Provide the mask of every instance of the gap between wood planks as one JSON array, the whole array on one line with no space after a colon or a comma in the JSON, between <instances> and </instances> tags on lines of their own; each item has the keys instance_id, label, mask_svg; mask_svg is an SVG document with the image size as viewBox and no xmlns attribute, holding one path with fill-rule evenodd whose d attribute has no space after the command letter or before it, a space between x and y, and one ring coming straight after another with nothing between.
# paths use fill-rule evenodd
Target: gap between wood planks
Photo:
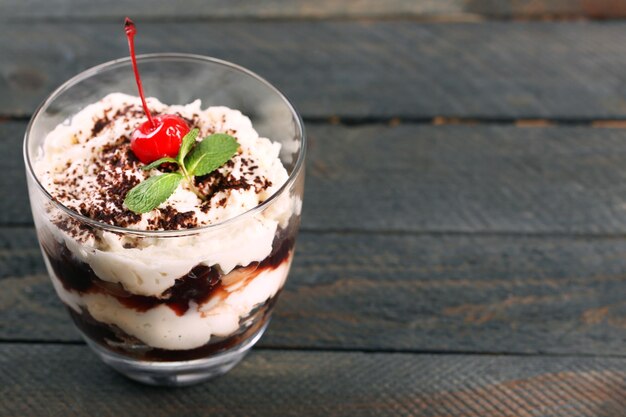
<instances>
[{"instance_id":1,"label":"gap between wood planks","mask_svg":"<svg viewBox=\"0 0 626 417\"><path fill-rule=\"evenodd\" d=\"M506 126L512 126L526 128L541 127L571 126L605 128L626 128L626 119L609 118L605 119L551 118L487 118L483 117L471 118L448 116L422 117L364 117L354 118L346 117L331 116L327 117L303 117L304 123L315 124L322 124L352 126L359 126L376 124L381 125L387 125L391 127L397 126L403 124L413 124L437 126L448 126L452 125L467 126L491 125Z\"/></svg>"},{"instance_id":2,"label":"gap between wood planks","mask_svg":"<svg viewBox=\"0 0 626 417\"><path fill-rule=\"evenodd\" d=\"M596 233L592 232L542 231L493 230L416 230L372 229L372 230L352 228L332 228L326 229L318 228L300 227L299 233L303 234L320 235L358 235L369 236L373 235L382 236L406 236L447 237L471 237L482 238L503 237L526 238L552 239L565 238L573 240L626 240L626 232L609 233L601 232ZM34 223L0 223L0 229L34 229Z\"/></svg>"},{"instance_id":3,"label":"gap between wood planks","mask_svg":"<svg viewBox=\"0 0 626 417\"><path fill-rule=\"evenodd\" d=\"M611 128L622 129L626 128L626 119L615 118L597 119L571 118L525 118L477 117L473 118L449 116L421 117L408 116L404 117L349 117L329 116L327 117L303 117L304 124L323 125L339 125L351 127L374 125L385 125L393 127L403 124L439 126L479 126L483 125L510 126L525 128L536 128L566 126L571 127ZM31 116L0 116L0 123L9 122L28 122Z\"/></svg>"},{"instance_id":4,"label":"gap between wood planks","mask_svg":"<svg viewBox=\"0 0 626 417\"><path fill-rule=\"evenodd\" d=\"M257 16L250 15L232 16L219 15L215 16L204 15L194 16L177 16L175 21L183 23L222 22L295 22L318 21L343 22L408 22L442 24L469 23L500 22L587 22L626 21L626 14L620 13L613 15L589 15L578 13L549 13L505 15L488 15L479 13L462 12L447 14L431 14L383 13L379 14L355 13L348 15L339 14L333 15L279 15ZM67 17L43 16L41 17L12 17L6 18L0 17L0 22L13 23L51 23L68 22ZM83 16L72 18L72 21L83 23L111 23L120 21L120 16L106 16L100 17ZM171 16L140 16L142 22L151 23L173 23Z\"/></svg>"},{"instance_id":5,"label":"gap between wood planks","mask_svg":"<svg viewBox=\"0 0 626 417\"><path fill-rule=\"evenodd\" d=\"M277 345L271 346L266 346L260 345L253 348L254 351L286 351L309 352L350 353L377 354L424 355L459 356L492 356L515 357L543 357L566 358L605 358L626 359L626 354L617 354L567 353L543 352L523 352L462 350L422 349L395 349L336 347L308 347L286 346ZM80 340L72 341L55 340L17 339L0 339L0 345L51 345L74 346L87 346L85 342Z\"/></svg>"}]
</instances>

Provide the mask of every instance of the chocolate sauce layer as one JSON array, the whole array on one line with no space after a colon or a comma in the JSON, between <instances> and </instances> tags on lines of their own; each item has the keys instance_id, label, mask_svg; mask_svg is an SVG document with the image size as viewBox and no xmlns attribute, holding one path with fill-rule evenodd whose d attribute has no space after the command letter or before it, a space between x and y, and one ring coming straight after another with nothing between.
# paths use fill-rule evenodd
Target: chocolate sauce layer
<instances>
[{"instance_id":1,"label":"chocolate sauce layer","mask_svg":"<svg viewBox=\"0 0 626 417\"><path fill-rule=\"evenodd\" d=\"M186 274L176 280L174 285L162 293L160 297L137 295L127 292L122 284L108 282L99 278L88 264L76 259L64 243L60 243L52 238L41 242L44 252L55 274L66 290L81 293L103 293L115 297L122 305L140 312L144 312L163 304L171 308L177 315L182 316L189 308L190 301L200 305L208 301L213 295L225 290L222 279L225 275L221 273L218 267L211 267L200 264L195 266ZM287 259L294 245L294 238L290 237L284 231L278 233L273 243L273 249L269 256L259 263L253 263L245 267L237 267L232 273L245 269L255 276L264 270L271 270L276 268Z\"/></svg>"}]
</instances>

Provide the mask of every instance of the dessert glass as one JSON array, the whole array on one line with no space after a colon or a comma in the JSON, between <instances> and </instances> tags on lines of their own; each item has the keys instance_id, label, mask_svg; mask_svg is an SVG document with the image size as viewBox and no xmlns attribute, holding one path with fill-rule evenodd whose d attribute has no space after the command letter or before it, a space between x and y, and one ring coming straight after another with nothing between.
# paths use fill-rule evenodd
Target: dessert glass
<instances>
[{"instance_id":1,"label":"dessert glass","mask_svg":"<svg viewBox=\"0 0 626 417\"><path fill-rule=\"evenodd\" d=\"M31 207L43 256L54 287L86 342L105 363L132 379L153 385L188 385L225 373L238 363L263 334L290 267L299 223L304 183L305 136L301 119L289 101L275 88L259 76L239 66L213 58L184 54L152 54L137 57L144 86L149 95L169 104L186 104L200 98L204 106L221 105L236 109L248 116L259 135L282 144L280 158L289 175L287 182L271 197L255 208L228 220L207 226L175 231L144 231L108 225L83 216L61 205L39 183L34 166L47 133L86 106L113 92L135 94L136 90L130 59L126 58L105 63L75 76L52 93L35 112L25 134L24 154ZM155 296L141 292L146 280L168 289Z\"/></svg>"}]
</instances>

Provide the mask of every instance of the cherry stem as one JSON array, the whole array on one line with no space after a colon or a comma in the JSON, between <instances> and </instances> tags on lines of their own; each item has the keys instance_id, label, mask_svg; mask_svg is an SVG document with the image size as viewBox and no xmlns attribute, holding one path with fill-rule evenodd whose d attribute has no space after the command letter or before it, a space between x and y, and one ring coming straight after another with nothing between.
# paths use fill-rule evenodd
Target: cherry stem
<instances>
[{"instance_id":1,"label":"cherry stem","mask_svg":"<svg viewBox=\"0 0 626 417\"><path fill-rule=\"evenodd\" d=\"M126 36L128 40L130 54L135 78L137 84L138 90L145 113L152 128L156 127L146 102L140 77L137 65L134 44L134 36L136 33L136 27L134 23L130 18L126 17L124 25Z\"/></svg>"}]
</instances>

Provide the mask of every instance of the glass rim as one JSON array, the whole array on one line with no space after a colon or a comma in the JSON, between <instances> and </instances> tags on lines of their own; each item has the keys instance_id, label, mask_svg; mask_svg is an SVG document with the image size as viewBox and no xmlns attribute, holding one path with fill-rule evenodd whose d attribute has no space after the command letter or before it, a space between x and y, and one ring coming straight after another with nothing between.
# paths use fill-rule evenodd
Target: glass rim
<instances>
[{"instance_id":1,"label":"glass rim","mask_svg":"<svg viewBox=\"0 0 626 417\"><path fill-rule=\"evenodd\" d=\"M121 66L132 63L130 57L114 59L89 68L77 74L59 86L42 101L34 112L28 124L24 135L23 148L23 156L28 174L49 202L72 218L95 227L112 232L137 235L148 237L169 237L191 235L205 231L220 229L251 217L268 207L295 182L304 164L307 142L303 120L291 102L280 90L253 71L231 62L203 55L183 53L153 53L137 55L137 62L147 62L168 59L175 59L216 64L244 74L263 84L276 94L287 106L296 122L297 133L301 140L301 144L296 161L288 178L282 186L263 202L244 212L225 220L203 226L179 230L155 230L151 231L117 226L92 219L77 212L67 207L55 199L51 195L40 182L35 173L28 150L30 142L30 134L33 126L40 115L60 94L84 80L99 73L117 66Z\"/></svg>"}]
</instances>

